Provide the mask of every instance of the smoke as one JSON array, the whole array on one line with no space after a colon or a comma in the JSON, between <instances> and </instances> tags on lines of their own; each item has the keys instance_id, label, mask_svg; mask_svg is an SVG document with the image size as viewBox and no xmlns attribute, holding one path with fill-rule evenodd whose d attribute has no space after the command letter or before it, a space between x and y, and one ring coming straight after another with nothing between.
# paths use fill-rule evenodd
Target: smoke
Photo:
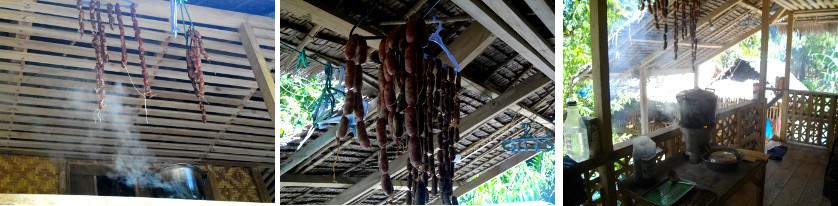
<instances>
[{"instance_id":1,"label":"smoke","mask_svg":"<svg viewBox=\"0 0 838 206\"><path fill-rule=\"evenodd\" d=\"M142 180L150 173L151 163L154 157L144 145L140 144L137 134L131 133L132 120L137 110L135 109L126 110L131 107L127 105L123 105L122 98L116 95L137 92L130 88L133 85L124 85L117 82L114 88L119 91L110 91L105 100L107 104L97 116L102 120L96 123L101 129L113 131L117 133L115 140L117 139L116 150L111 171L107 173L108 177L114 179L122 179L126 185L131 186L138 184L138 180ZM123 97L127 99L132 97Z\"/></svg>"}]
</instances>

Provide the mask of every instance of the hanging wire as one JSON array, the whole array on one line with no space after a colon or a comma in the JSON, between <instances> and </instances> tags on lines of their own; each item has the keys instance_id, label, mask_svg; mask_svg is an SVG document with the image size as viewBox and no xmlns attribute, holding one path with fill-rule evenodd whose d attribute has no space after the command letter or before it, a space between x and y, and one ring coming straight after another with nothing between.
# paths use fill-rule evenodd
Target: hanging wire
<instances>
[{"instance_id":1,"label":"hanging wire","mask_svg":"<svg viewBox=\"0 0 838 206\"><path fill-rule=\"evenodd\" d=\"M437 2L438 4L440 0L437 0L432 6L428 8L428 9L422 17L423 20L437 4Z\"/></svg>"},{"instance_id":2,"label":"hanging wire","mask_svg":"<svg viewBox=\"0 0 838 206\"><path fill-rule=\"evenodd\" d=\"M378 3L380 2L376 1L373 6L372 8L368 9L366 14L361 18L359 20L353 27L350 32L349 35L351 37L354 32L354 31L360 24L362 22L371 14L378 5Z\"/></svg>"}]
</instances>

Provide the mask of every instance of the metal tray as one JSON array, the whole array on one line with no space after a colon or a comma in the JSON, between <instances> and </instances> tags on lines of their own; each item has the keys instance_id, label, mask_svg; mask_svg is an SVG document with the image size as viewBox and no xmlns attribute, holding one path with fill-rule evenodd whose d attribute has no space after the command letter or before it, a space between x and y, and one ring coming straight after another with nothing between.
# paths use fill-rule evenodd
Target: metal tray
<instances>
[{"instance_id":1,"label":"metal tray","mask_svg":"<svg viewBox=\"0 0 838 206\"><path fill-rule=\"evenodd\" d=\"M691 181L680 179L678 183L673 185L667 178L665 180L653 187L652 189L641 195L644 199L654 204L664 206L669 206L675 203L692 189L695 187L695 183Z\"/></svg>"}]
</instances>

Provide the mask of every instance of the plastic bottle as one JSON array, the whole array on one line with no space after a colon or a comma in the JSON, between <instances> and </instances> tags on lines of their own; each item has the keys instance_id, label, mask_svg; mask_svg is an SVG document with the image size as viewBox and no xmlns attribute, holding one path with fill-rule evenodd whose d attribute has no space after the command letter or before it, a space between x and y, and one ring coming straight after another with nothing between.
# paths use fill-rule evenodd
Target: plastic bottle
<instances>
[{"instance_id":1,"label":"plastic bottle","mask_svg":"<svg viewBox=\"0 0 838 206\"><path fill-rule=\"evenodd\" d=\"M634 161L634 170L635 176L637 183L643 184L647 184L654 181L655 173L655 153L656 145L649 137L645 136L640 136L632 138L633 144L632 154Z\"/></svg>"},{"instance_id":2,"label":"plastic bottle","mask_svg":"<svg viewBox=\"0 0 838 206\"><path fill-rule=\"evenodd\" d=\"M569 157L578 163L588 159L590 155L590 148L588 142L587 132L580 116L576 101L569 101L567 104L567 117L563 124L564 144Z\"/></svg>"}]
</instances>

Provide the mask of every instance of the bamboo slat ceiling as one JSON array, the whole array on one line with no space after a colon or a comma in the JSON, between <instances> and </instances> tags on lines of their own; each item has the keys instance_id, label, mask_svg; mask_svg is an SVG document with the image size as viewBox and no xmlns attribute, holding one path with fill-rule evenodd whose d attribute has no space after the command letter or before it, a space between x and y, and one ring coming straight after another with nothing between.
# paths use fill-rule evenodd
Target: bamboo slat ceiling
<instances>
[{"instance_id":1,"label":"bamboo slat ceiling","mask_svg":"<svg viewBox=\"0 0 838 206\"><path fill-rule=\"evenodd\" d=\"M151 82L151 90L158 95L145 101L132 86L132 82L142 84L137 47L138 43L134 38L130 14L124 13L126 44L129 54L127 72L120 67L119 30L106 29L110 56L105 68L106 94L106 106L101 116L104 122L93 122L97 99L95 92L94 52L91 46L90 25L85 11L86 35L79 40L78 27L78 12L75 7L76 0L0 0L0 125L0 150L14 153L41 154L77 158L111 160L115 154L128 145L146 147L156 162L232 161L271 167L274 161L274 127L260 93L244 49L238 29L246 22L252 25L262 54L272 71L275 56L274 20L268 17L240 13L191 5L189 9L196 28L203 34L205 46L212 62L203 62L207 101L207 124L200 123L201 115L185 70L185 42L181 34L175 39L169 32L169 2L159 0L140 1L137 10ZM103 0L102 3L125 3L117 0ZM147 119L143 107L145 102L148 113Z\"/></svg>"},{"instance_id":2,"label":"bamboo slat ceiling","mask_svg":"<svg viewBox=\"0 0 838 206\"><path fill-rule=\"evenodd\" d=\"M471 133L463 133L460 142L454 146L462 154L462 160L456 164L455 181L465 181L509 158L513 155L500 147L498 140L516 138L522 135L521 122L532 123L536 136L545 136L553 131L555 125L538 124L536 118L551 123L555 113L553 106L555 102L553 81L541 79L544 75L506 43L492 36L486 47L475 52L476 58L460 64L463 69L463 89L459 96L462 102L460 110L464 120L482 108L492 106L491 101L512 88L524 85L529 81L542 81L547 83L525 95L515 105L523 109L504 109L488 117L486 122L476 125ZM327 182L294 182L280 181L280 204L322 204L337 197L358 181L378 171L377 157L378 145L363 149L350 134L347 138L341 139L339 160L335 155L338 147L333 141L280 177L329 177ZM344 61L343 48L349 31L336 31L326 27L314 35L310 43L305 46L306 53L320 61L327 61L340 66ZM395 25L383 25L382 22L405 19L415 5L419 6L414 13L424 13L434 1L399 0L395 1L383 1L363 24L379 31L389 31ZM281 42L295 48L306 38L310 30L316 28L310 17L290 12L280 7L280 24ZM345 17L353 24L372 6L373 2L361 0L326 4L322 1L305 1L320 8ZM295 134L295 139L281 146L279 153L282 164L298 153L298 147L304 148L316 142L318 138L335 138L326 132L331 130L315 130L304 145L300 145L311 125L303 128L301 133ZM447 46L453 44L472 26L481 27L476 20L443 23L440 35ZM281 66L281 74L307 78L323 74L323 65L309 62L309 68L295 69L292 64ZM442 1L430 11L429 17L436 14L442 18L468 15L452 1ZM374 187L346 204L376 204L383 203L388 199L380 189ZM362 94L367 102L374 102L379 93L377 86L377 70L363 70L369 78ZM283 45L280 49L280 62L297 58L297 54ZM371 126L377 118L377 114L367 114L365 121L372 143L376 137ZM394 182L405 181L407 174L403 172L395 172L395 165L390 162L390 171ZM394 202L401 202L405 193L397 186ZM331 182L333 164L339 182L343 176L347 181L336 183ZM430 45L431 50L425 52L432 56L438 56L442 50ZM392 162L397 158L395 147L389 146L388 152ZM522 13L533 13L526 5L520 5L515 7ZM378 68L376 63L367 63L364 68ZM428 29L436 29L436 24L429 24ZM484 39L470 39L461 41L484 41ZM548 30L541 25L539 32ZM490 33L493 28L483 28ZM466 83L467 78L472 84ZM538 19L532 14L532 19Z\"/></svg>"}]
</instances>

